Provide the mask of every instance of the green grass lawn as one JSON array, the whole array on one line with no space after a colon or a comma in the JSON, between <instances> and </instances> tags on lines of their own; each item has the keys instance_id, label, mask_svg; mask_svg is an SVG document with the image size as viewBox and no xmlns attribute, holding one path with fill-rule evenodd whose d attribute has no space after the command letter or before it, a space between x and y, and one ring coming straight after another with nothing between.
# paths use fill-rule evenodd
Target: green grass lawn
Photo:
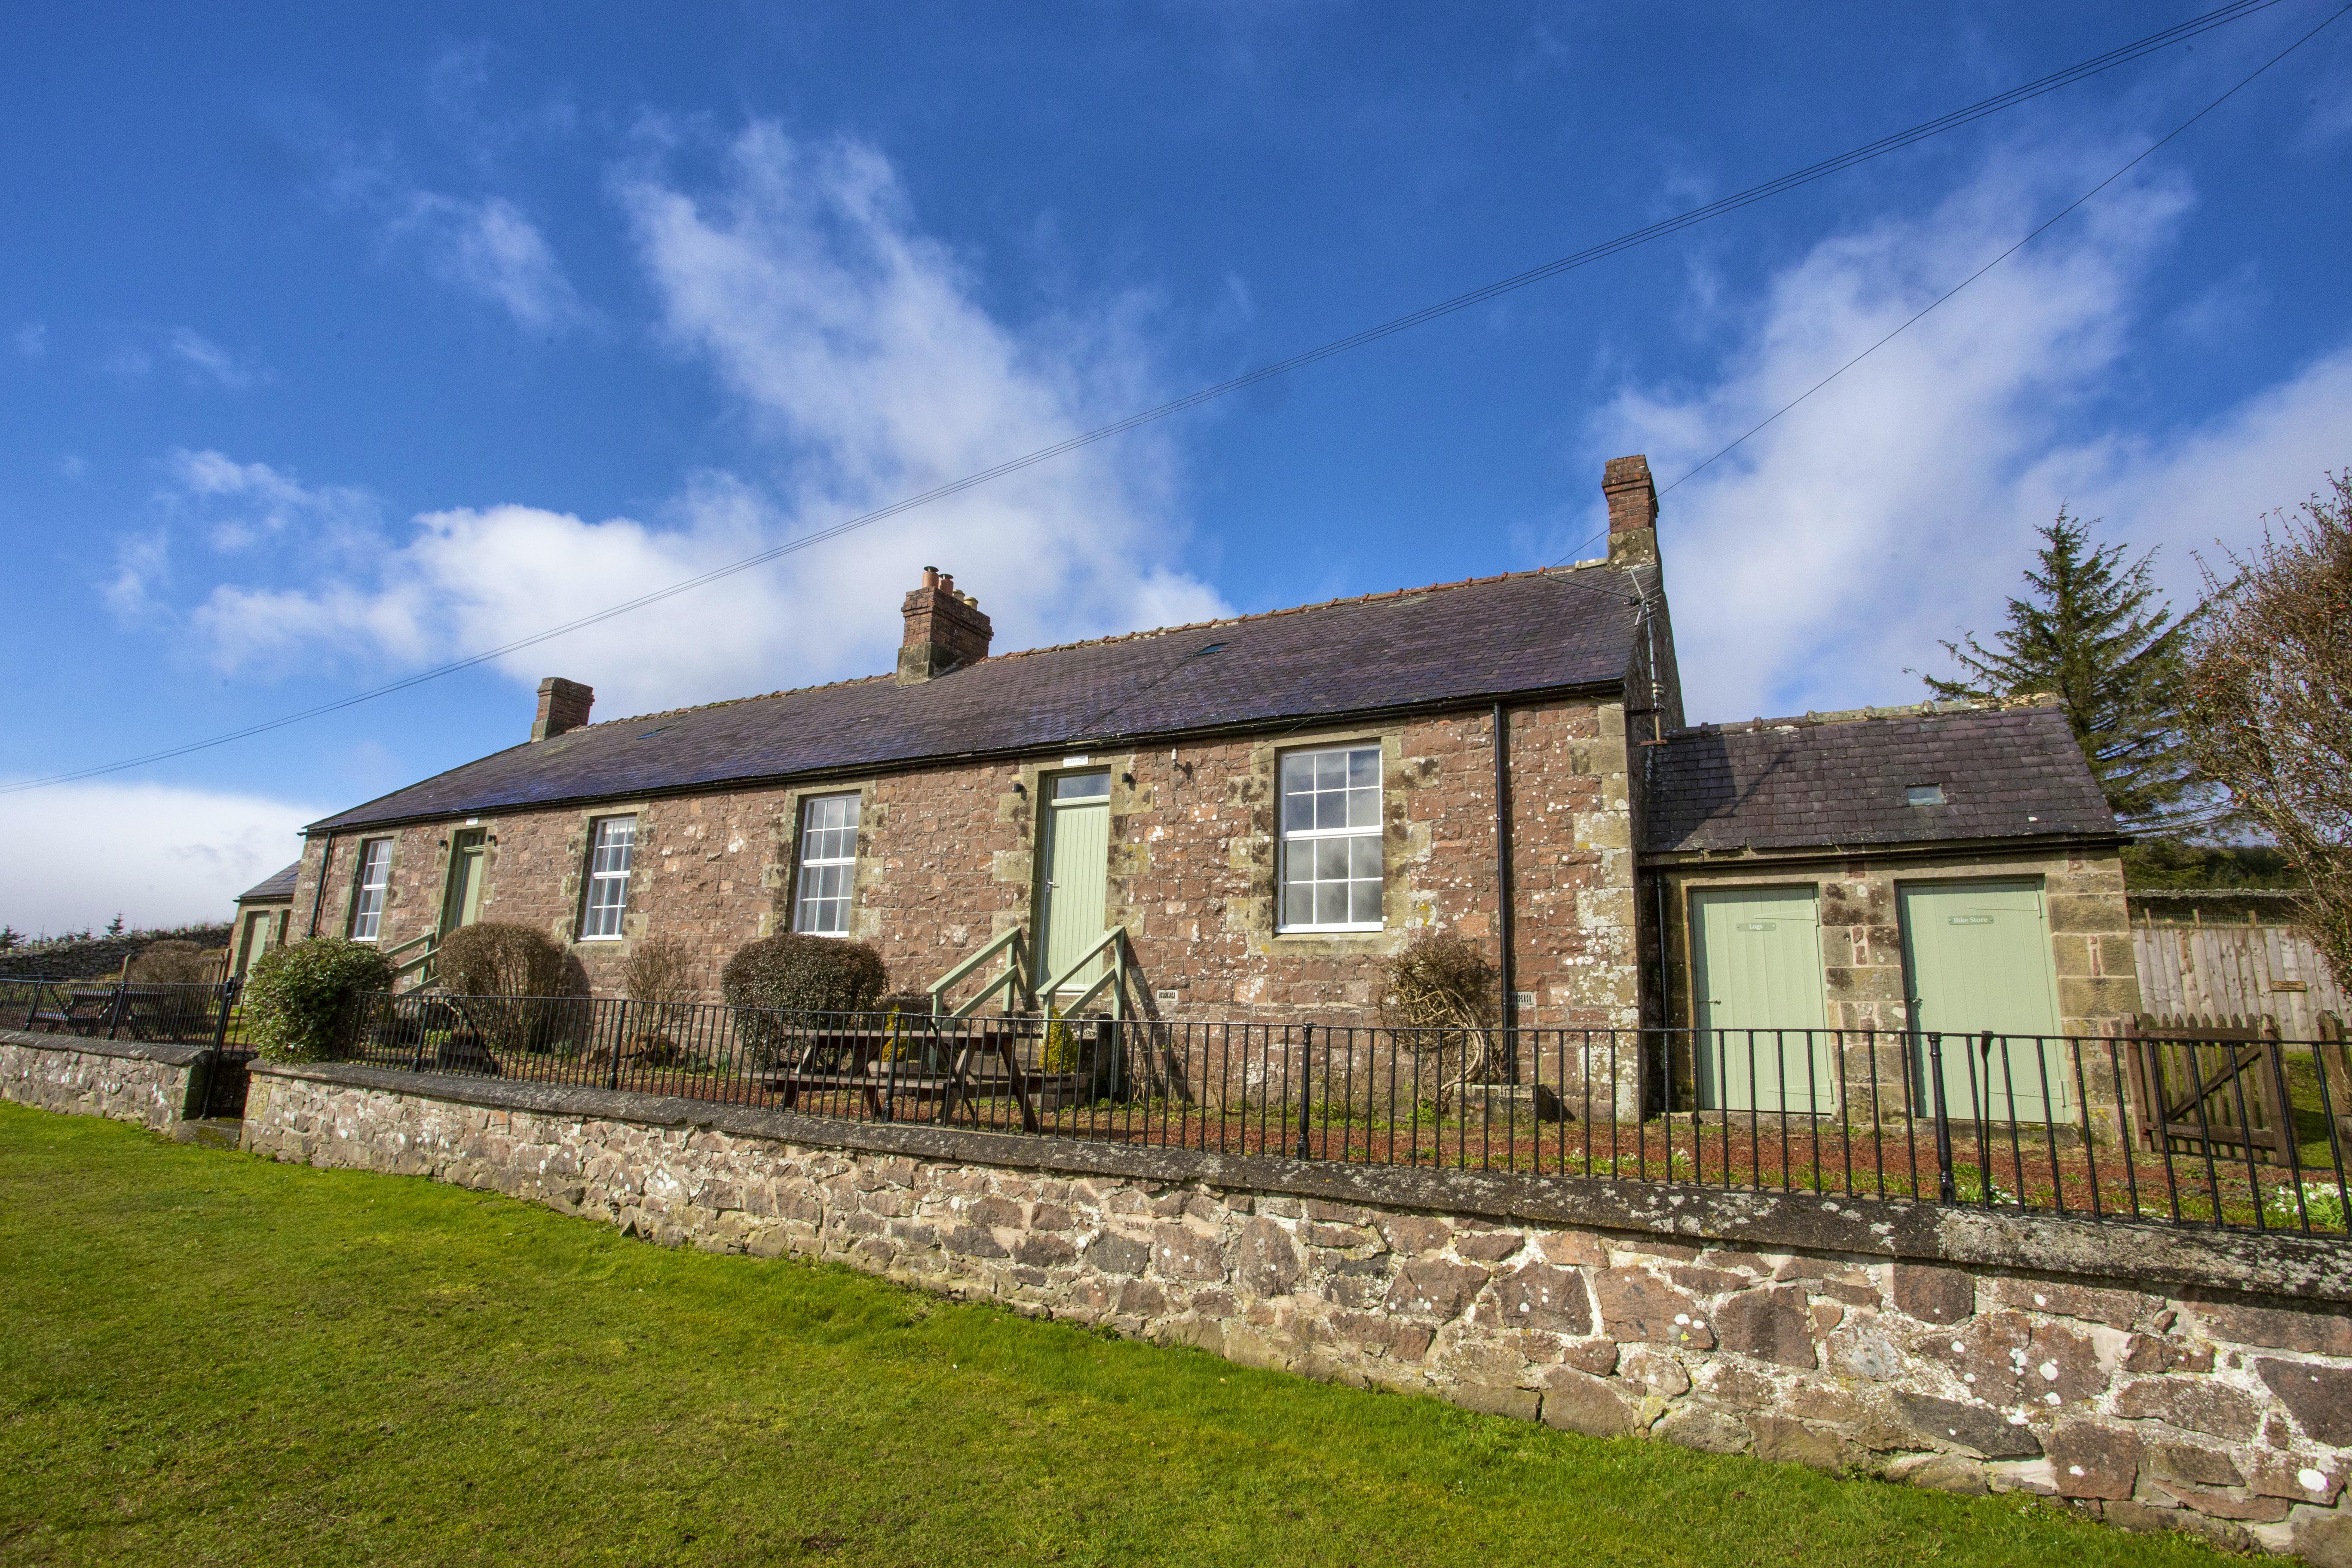
<instances>
[{"instance_id":1,"label":"green grass lawn","mask_svg":"<svg viewBox=\"0 0 2352 1568\"><path fill-rule=\"evenodd\" d=\"M422 1181L274 1165L230 1152L173 1145L121 1125L0 1105L0 1563L2169 1563L2216 1560L2186 1539L2130 1537L2017 1498L1962 1499L1628 1440L1592 1441L1408 1397L1331 1387L929 1298L835 1268L658 1250L597 1224Z\"/></svg>"}]
</instances>

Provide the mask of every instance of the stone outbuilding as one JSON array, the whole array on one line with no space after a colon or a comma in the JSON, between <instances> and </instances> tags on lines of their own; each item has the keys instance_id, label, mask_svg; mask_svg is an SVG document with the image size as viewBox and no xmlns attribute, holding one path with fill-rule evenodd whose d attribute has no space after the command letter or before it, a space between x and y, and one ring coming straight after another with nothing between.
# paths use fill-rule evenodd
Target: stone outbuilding
<instances>
[{"instance_id":1,"label":"stone outbuilding","mask_svg":"<svg viewBox=\"0 0 2352 1568\"><path fill-rule=\"evenodd\" d=\"M231 974L241 980L248 971L252 963L271 948L281 944L288 939L299 867L299 862L282 869L237 896L231 938Z\"/></svg>"},{"instance_id":2,"label":"stone outbuilding","mask_svg":"<svg viewBox=\"0 0 2352 1568\"><path fill-rule=\"evenodd\" d=\"M1921 1032L2053 1037L2108 1035L2140 1006L2119 854L2124 839L2055 699L2038 697L1995 704L1936 703L1692 727L1655 742L1641 862L1665 941L1657 990L1664 1023L1704 1032L1734 1030L1738 1049L1685 1069L1697 1104L1740 1106L1756 1101L1830 1111L1841 1089L1878 1080L1898 1095ZM1812 1029L1811 1061L1774 1045L1748 1059L1748 1031ZM2052 1047L2051 1063L2071 1080L2073 1063Z\"/></svg>"}]
</instances>

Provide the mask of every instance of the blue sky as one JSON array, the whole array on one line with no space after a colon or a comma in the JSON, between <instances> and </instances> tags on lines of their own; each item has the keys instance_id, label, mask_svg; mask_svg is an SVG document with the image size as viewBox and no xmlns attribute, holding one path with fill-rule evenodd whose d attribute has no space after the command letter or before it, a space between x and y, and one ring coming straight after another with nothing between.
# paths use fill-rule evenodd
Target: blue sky
<instances>
[{"instance_id":1,"label":"blue sky","mask_svg":"<svg viewBox=\"0 0 2352 1568\"><path fill-rule=\"evenodd\" d=\"M1274 4L1173 6L71 8L26 14L1 60L0 628L12 677L0 779L100 763L322 702L603 605L1866 142L2195 15L2198 5L1423 7ZM931 563L979 595L1008 647L1548 563L1599 527L1601 461L1638 450L1670 481L2088 188L2333 8L2288 0L2250 19L1920 147L648 611L337 716L109 779L7 796L0 917L30 930L202 916L293 856L299 823L521 739L542 674L588 680L606 718L887 668L902 591ZM1707 719L1917 699L1938 638L1993 625L2032 539L2062 500L2162 558L2168 583L2194 589L2193 551L2243 542L2352 458L2352 306L2342 254L2352 169L2352 21L2347 19L2020 255L1665 501L1662 533L1692 713Z\"/></svg>"}]
</instances>

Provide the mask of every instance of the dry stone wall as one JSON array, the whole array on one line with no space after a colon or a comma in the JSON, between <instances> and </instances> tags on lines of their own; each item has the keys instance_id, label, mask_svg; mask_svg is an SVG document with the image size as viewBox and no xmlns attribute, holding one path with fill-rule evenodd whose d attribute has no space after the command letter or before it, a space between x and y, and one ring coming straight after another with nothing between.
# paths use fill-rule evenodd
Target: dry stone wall
<instances>
[{"instance_id":1,"label":"dry stone wall","mask_svg":"<svg viewBox=\"0 0 2352 1568\"><path fill-rule=\"evenodd\" d=\"M208 1053L197 1047L123 1044L0 1030L0 1097L45 1109L135 1122L161 1131L174 1131L189 1111L194 1076L200 1073Z\"/></svg>"},{"instance_id":2,"label":"dry stone wall","mask_svg":"<svg viewBox=\"0 0 2352 1568\"><path fill-rule=\"evenodd\" d=\"M282 1160L427 1175L600 1218L661 1245L834 1259L904 1281L1316 1377L1430 1394L1471 1408L1601 1436L1635 1436L1966 1491L2034 1493L2133 1529L2189 1529L2234 1545L2303 1552L2315 1563L2352 1563L2352 1516L2341 1504L2352 1458L2352 1324L2338 1268L2317 1299L2263 1298L2130 1281L2133 1258L2178 1258L2164 1243L2068 1222L2020 1254L2084 1259L2072 1274L1882 1254L1887 1226L1832 1210L1864 1251L1711 1236L1686 1212L1676 1235L1527 1221L1490 1196L1452 1212L1238 1183L1204 1160L1189 1178L1172 1151L1139 1152L940 1131L859 1130L866 1146L841 1146L806 1120L738 1111L732 1130L669 1103L575 1091L415 1079L337 1068L258 1070L248 1111L247 1147ZM1346 1173L1357 1193L1429 1193L1431 1178L1361 1168Z\"/></svg>"}]
</instances>

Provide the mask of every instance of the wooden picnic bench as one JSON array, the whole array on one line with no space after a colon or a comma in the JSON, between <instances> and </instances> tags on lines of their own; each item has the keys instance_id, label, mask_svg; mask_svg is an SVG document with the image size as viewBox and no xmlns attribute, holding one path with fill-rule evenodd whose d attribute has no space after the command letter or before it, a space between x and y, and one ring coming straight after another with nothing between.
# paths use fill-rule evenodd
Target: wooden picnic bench
<instances>
[{"instance_id":1,"label":"wooden picnic bench","mask_svg":"<svg viewBox=\"0 0 2352 1568\"><path fill-rule=\"evenodd\" d=\"M212 1035L209 1002L200 1010L192 1008L181 988L117 984L102 986L58 987L56 1005L45 1009L37 1005L28 1015L27 1027L89 1036L108 1033L131 1040L176 1039L191 1034Z\"/></svg>"},{"instance_id":2,"label":"wooden picnic bench","mask_svg":"<svg viewBox=\"0 0 2352 1568\"><path fill-rule=\"evenodd\" d=\"M113 1018L114 1000L119 987L110 986L102 989L57 987L54 1005L44 1008L37 999L28 1015L26 1027L51 1033L65 1032L91 1037L109 1026Z\"/></svg>"},{"instance_id":3,"label":"wooden picnic bench","mask_svg":"<svg viewBox=\"0 0 2352 1568\"><path fill-rule=\"evenodd\" d=\"M1027 1132L1043 1131L1033 1077L1021 1064L1016 1043L1033 1034L1035 1026L984 1025L949 1031L920 1022L894 1030L820 1030L808 1033L786 1069L766 1079L763 1087L781 1094L784 1109L792 1109L806 1095L829 1091L857 1093L875 1120L892 1121L891 1101L903 1098L940 1104L939 1119L944 1122L980 1098L976 1091L982 1066L992 1057L1000 1062Z\"/></svg>"}]
</instances>

